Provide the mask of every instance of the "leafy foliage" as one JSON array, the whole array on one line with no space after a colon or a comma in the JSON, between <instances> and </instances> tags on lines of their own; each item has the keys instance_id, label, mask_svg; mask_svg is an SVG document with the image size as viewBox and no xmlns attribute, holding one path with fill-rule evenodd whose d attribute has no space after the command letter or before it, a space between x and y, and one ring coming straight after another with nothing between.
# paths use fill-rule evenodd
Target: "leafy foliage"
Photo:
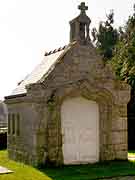
<instances>
[{"instance_id":1,"label":"leafy foliage","mask_svg":"<svg viewBox=\"0 0 135 180\"><path fill-rule=\"evenodd\" d=\"M107 19L104 23L104 21L99 23L99 29L93 28L92 32L93 40L93 41L98 49L100 53L103 57L106 60L112 58L113 54L113 51L116 44L118 40L118 33L116 29L115 30L113 26L114 20L114 13L112 10L108 16L107 14Z\"/></svg>"},{"instance_id":2,"label":"leafy foliage","mask_svg":"<svg viewBox=\"0 0 135 180\"><path fill-rule=\"evenodd\" d=\"M111 62L116 72L116 75L122 80L124 80L129 83L132 87L133 88L135 88L135 13L133 13L133 15L129 17L129 18L121 34L120 35L120 39L116 47L114 57L112 58L112 62ZM135 11L135 8L134 9Z\"/></svg>"}]
</instances>

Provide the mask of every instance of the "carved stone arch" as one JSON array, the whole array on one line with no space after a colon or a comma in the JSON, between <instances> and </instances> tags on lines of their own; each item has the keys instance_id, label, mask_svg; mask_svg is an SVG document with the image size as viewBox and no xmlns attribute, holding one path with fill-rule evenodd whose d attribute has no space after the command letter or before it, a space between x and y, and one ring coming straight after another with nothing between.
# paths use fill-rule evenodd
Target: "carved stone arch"
<instances>
[{"instance_id":1,"label":"carved stone arch","mask_svg":"<svg viewBox=\"0 0 135 180\"><path fill-rule=\"evenodd\" d=\"M108 144L111 144L111 125L113 106L114 102L113 101L113 94L106 89L93 86L86 80L82 81L84 82L78 82L75 84L69 84L62 87L58 88L54 92L53 89L51 94L53 94L48 97L47 101L42 104L40 108L38 107L38 112L41 108L43 111L43 104L46 106L46 112L47 112L46 116L47 126L45 134L46 138L45 139L46 144L43 144L43 152L40 151L42 161L44 162L48 161L56 165L61 164L63 164L62 140L61 114L61 106L64 101L69 98L79 97L79 96L89 100L95 101L98 103L99 107L99 132L100 140L99 138L100 146L100 160L108 160L109 155L113 155L108 153L113 153L109 148ZM40 126L39 125L40 133L42 128L41 126ZM45 114L42 111L42 115ZM42 116L42 122L44 118ZM37 136L40 138L40 135ZM44 153L45 151L45 155L44 157Z\"/></svg>"},{"instance_id":2,"label":"carved stone arch","mask_svg":"<svg viewBox=\"0 0 135 180\"><path fill-rule=\"evenodd\" d=\"M60 94L58 98L59 103L58 101L59 111L62 104L66 99L76 97L82 96L83 97L86 99L90 100L95 101L99 104L99 112L100 116L99 123L100 141L100 160L107 160L107 159L109 156L108 152L109 153L114 153L109 149L108 144L111 144L111 131L112 121L111 123L112 118L113 104L114 104L113 99L113 95L106 89L101 89L96 87L88 86L84 86L85 82L83 85L83 88L79 88L81 87L77 85L71 85L63 88L63 90L60 90ZM59 128L61 128L61 119L59 119ZM60 110L59 113L59 118L61 118L60 115ZM62 148L61 151L62 153ZM107 156L106 154L107 152ZM62 139L62 136L61 137ZM62 143L62 140L61 141ZM112 157L112 154L111 155Z\"/></svg>"}]
</instances>

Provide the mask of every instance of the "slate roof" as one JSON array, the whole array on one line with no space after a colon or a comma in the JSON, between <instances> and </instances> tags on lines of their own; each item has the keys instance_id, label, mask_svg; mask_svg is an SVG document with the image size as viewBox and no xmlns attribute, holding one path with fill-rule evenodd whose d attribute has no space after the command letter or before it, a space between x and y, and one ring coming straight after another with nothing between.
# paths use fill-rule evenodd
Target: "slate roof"
<instances>
[{"instance_id":1,"label":"slate roof","mask_svg":"<svg viewBox=\"0 0 135 180\"><path fill-rule=\"evenodd\" d=\"M25 86L29 84L32 84L37 82L48 72L51 67L57 60L58 59L63 55L66 50L67 50L68 46L64 46L63 48L56 49L53 51L48 52L50 53L45 53L44 57L40 64L28 75L19 83L18 84L18 85L13 91L11 95L12 96L26 93L26 89Z\"/></svg>"}]
</instances>

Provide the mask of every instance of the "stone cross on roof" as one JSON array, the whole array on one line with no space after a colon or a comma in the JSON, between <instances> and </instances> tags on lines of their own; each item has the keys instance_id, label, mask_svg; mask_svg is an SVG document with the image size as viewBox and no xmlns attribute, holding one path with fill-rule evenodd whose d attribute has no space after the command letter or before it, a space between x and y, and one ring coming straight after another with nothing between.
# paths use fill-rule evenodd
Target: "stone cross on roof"
<instances>
[{"instance_id":1,"label":"stone cross on roof","mask_svg":"<svg viewBox=\"0 0 135 180\"><path fill-rule=\"evenodd\" d=\"M85 13L86 10L88 10L88 6L85 6L85 2L81 2L81 3L78 7L78 9L80 9L82 14Z\"/></svg>"}]
</instances>

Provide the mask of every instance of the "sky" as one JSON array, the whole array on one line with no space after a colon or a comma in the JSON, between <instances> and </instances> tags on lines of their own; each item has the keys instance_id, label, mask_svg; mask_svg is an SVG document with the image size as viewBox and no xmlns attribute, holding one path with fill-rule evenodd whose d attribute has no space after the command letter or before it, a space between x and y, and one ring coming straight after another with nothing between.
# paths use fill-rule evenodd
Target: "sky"
<instances>
[{"instance_id":1,"label":"sky","mask_svg":"<svg viewBox=\"0 0 135 180\"><path fill-rule=\"evenodd\" d=\"M43 58L45 51L50 51L68 44L69 40L69 21L76 17L79 13L79 10L77 8L81 1L82 0L16 0L0 0L0 99L3 100L4 96L10 95L12 91L17 85L25 76L31 72L36 65L40 63ZM114 18L116 27L122 26L128 18L128 16L133 14L133 8L134 0L84 0L89 9L88 8L87 15L92 19L91 28L96 26L97 27L100 21L106 20L106 16L112 8L115 14Z\"/></svg>"}]
</instances>

